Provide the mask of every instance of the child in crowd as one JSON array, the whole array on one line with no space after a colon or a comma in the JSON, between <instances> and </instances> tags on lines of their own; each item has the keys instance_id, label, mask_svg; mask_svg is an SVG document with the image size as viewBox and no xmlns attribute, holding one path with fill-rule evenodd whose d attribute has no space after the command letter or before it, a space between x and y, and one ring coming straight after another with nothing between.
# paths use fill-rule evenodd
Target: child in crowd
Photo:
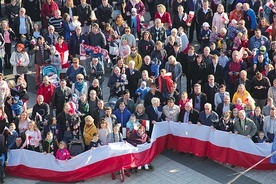
<instances>
[{"instance_id":1,"label":"child in crowd","mask_svg":"<svg viewBox=\"0 0 276 184\"><path fill-rule=\"evenodd\" d=\"M116 81L120 83L120 84L116 92L117 96L121 96L123 92L123 90L124 92L126 88L125 87L128 83L127 77L126 74L121 74L121 76L119 80L120 81Z\"/></svg>"},{"instance_id":2,"label":"child in crowd","mask_svg":"<svg viewBox=\"0 0 276 184\"><path fill-rule=\"evenodd\" d=\"M49 117L48 121L47 126L44 127L43 134L43 138L46 138L48 132L51 132L53 135L53 140L56 140L60 141L60 127L58 123L57 125L57 122L56 117Z\"/></svg>"},{"instance_id":3,"label":"child in crowd","mask_svg":"<svg viewBox=\"0 0 276 184\"><path fill-rule=\"evenodd\" d=\"M107 142L110 143L119 142L123 142L123 137L121 133L120 132L120 127L119 125L115 125L113 128L113 132L109 133L108 135ZM114 181L116 178L115 173L111 173L111 176ZM126 174L126 171L125 172Z\"/></svg>"},{"instance_id":4,"label":"child in crowd","mask_svg":"<svg viewBox=\"0 0 276 184\"><path fill-rule=\"evenodd\" d=\"M209 41L211 32L210 28L209 30L210 26L208 22L204 22L202 25L202 29L199 36L201 41L201 46L199 50L199 52L202 52L203 51L203 47L204 48L207 46L209 46L210 40Z\"/></svg>"},{"instance_id":5,"label":"child in crowd","mask_svg":"<svg viewBox=\"0 0 276 184\"><path fill-rule=\"evenodd\" d=\"M74 93L73 93L69 101L70 103L71 101L73 105L75 110L76 110L76 113L80 112L78 110L79 107L78 106L79 97Z\"/></svg>"},{"instance_id":6,"label":"child in crowd","mask_svg":"<svg viewBox=\"0 0 276 184\"><path fill-rule=\"evenodd\" d=\"M234 19L232 19L230 25L229 23L227 35L229 39L230 40L234 40L234 39L239 31L238 32L237 25L237 21Z\"/></svg>"},{"instance_id":7,"label":"child in crowd","mask_svg":"<svg viewBox=\"0 0 276 184\"><path fill-rule=\"evenodd\" d=\"M229 59L226 55L226 51L222 49L220 51L220 56L218 58L218 63L222 66L223 66L224 69L227 63L228 63Z\"/></svg>"},{"instance_id":8,"label":"child in crowd","mask_svg":"<svg viewBox=\"0 0 276 184\"><path fill-rule=\"evenodd\" d=\"M99 80L97 79L93 79L92 83L88 90L88 94L90 94L90 91L93 90L96 92L96 96L100 99L103 99L102 90L100 86Z\"/></svg>"},{"instance_id":9,"label":"child in crowd","mask_svg":"<svg viewBox=\"0 0 276 184\"><path fill-rule=\"evenodd\" d=\"M166 31L166 35L169 36L171 35L171 29L169 28L169 24L168 23L164 23L163 25Z\"/></svg>"},{"instance_id":10,"label":"child in crowd","mask_svg":"<svg viewBox=\"0 0 276 184\"><path fill-rule=\"evenodd\" d=\"M241 47L248 48L249 44L248 34L244 33L246 34L243 34L241 39L242 43L241 42Z\"/></svg>"},{"instance_id":11,"label":"child in crowd","mask_svg":"<svg viewBox=\"0 0 276 184\"><path fill-rule=\"evenodd\" d=\"M11 108L13 112L14 116L19 116L23 111L23 101L18 98L20 97L16 95L15 97L14 95L13 101L13 105L12 103Z\"/></svg>"},{"instance_id":12,"label":"child in crowd","mask_svg":"<svg viewBox=\"0 0 276 184\"><path fill-rule=\"evenodd\" d=\"M10 149L14 146L16 138L17 138L18 134L15 129L16 129L16 125L14 123L10 123L9 128L9 130L10 134L8 134L7 139L7 149Z\"/></svg>"},{"instance_id":13,"label":"child in crowd","mask_svg":"<svg viewBox=\"0 0 276 184\"><path fill-rule=\"evenodd\" d=\"M107 137L110 132L110 130L108 126L108 124L106 120L102 118L99 123L99 127L98 132L99 138L102 142L102 145L106 145L107 143Z\"/></svg>"},{"instance_id":14,"label":"child in crowd","mask_svg":"<svg viewBox=\"0 0 276 184\"><path fill-rule=\"evenodd\" d=\"M233 51L240 49L240 47L242 43L242 37L243 35L240 31L234 39L233 42L232 52Z\"/></svg>"},{"instance_id":15,"label":"child in crowd","mask_svg":"<svg viewBox=\"0 0 276 184\"><path fill-rule=\"evenodd\" d=\"M101 147L102 146L102 142L99 138L99 134L98 133L94 133L93 136L93 137L89 145L89 149L94 149L98 147Z\"/></svg>"},{"instance_id":16,"label":"child in crowd","mask_svg":"<svg viewBox=\"0 0 276 184\"><path fill-rule=\"evenodd\" d=\"M107 137L107 142L110 143L119 142L123 142L123 137L121 132L120 131L120 127L119 125L115 125L113 128L113 132L109 133Z\"/></svg>"},{"instance_id":17,"label":"child in crowd","mask_svg":"<svg viewBox=\"0 0 276 184\"><path fill-rule=\"evenodd\" d=\"M211 55L215 55L219 56L220 54L216 47L216 44L213 42L211 42L210 45L210 53Z\"/></svg>"},{"instance_id":18,"label":"child in crowd","mask_svg":"<svg viewBox=\"0 0 276 184\"><path fill-rule=\"evenodd\" d=\"M126 124L127 129L129 129L129 133L128 131L129 134L133 132L133 131L137 131L140 126L140 124L138 120L137 122L136 116L133 114L132 114L129 119L129 120ZM127 137L129 137L128 135Z\"/></svg>"},{"instance_id":19,"label":"child in crowd","mask_svg":"<svg viewBox=\"0 0 276 184\"><path fill-rule=\"evenodd\" d=\"M150 89L150 88L146 86L146 84L147 86L146 81L142 81L140 86L135 92L135 94L139 96L139 100L137 100L142 102L143 101L145 96L148 92Z\"/></svg>"},{"instance_id":20,"label":"child in crowd","mask_svg":"<svg viewBox=\"0 0 276 184\"><path fill-rule=\"evenodd\" d=\"M69 125L68 121L66 121L65 130L63 137L63 142L67 143L66 144L70 143L73 139L73 136L70 124Z\"/></svg>"},{"instance_id":21,"label":"child in crowd","mask_svg":"<svg viewBox=\"0 0 276 184\"><path fill-rule=\"evenodd\" d=\"M158 58L154 58L151 62L151 67L150 65L151 69L151 76L154 76L156 79L159 75L160 67L162 63Z\"/></svg>"},{"instance_id":22,"label":"child in crowd","mask_svg":"<svg viewBox=\"0 0 276 184\"><path fill-rule=\"evenodd\" d=\"M218 49L220 49L222 48L222 41L226 41L227 37L227 30L225 28L221 28L221 30L219 32L217 43L218 47L217 45Z\"/></svg>"},{"instance_id":23,"label":"child in crowd","mask_svg":"<svg viewBox=\"0 0 276 184\"><path fill-rule=\"evenodd\" d=\"M78 114L81 120L80 126L81 128L81 132L83 132L84 124L84 119L89 113L89 105L87 101L87 98L85 94L81 94L80 99L78 102L79 111Z\"/></svg>"},{"instance_id":24,"label":"child in crowd","mask_svg":"<svg viewBox=\"0 0 276 184\"><path fill-rule=\"evenodd\" d=\"M210 42L217 42L218 38L218 31L217 26L213 26L212 29L212 33L210 35Z\"/></svg>"},{"instance_id":25,"label":"child in crowd","mask_svg":"<svg viewBox=\"0 0 276 184\"><path fill-rule=\"evenodd\" d=\"M188 93L186 92L182 92L181 97L181 99L179 101L179 105L180 109L184 109L185 108L185 104L188 102L193 102L191 101L193 100L188 98Z\"/></svg>"},{"instance_id":26,"label":"child in crowd","mask_svg":"<svg viewBox=\"0 0 276 184\"><path fill-rule=\"evenodd\" d=\"M116 56L118 55L119 45L119 41L116 36L117 35L112 34L108 37L110 38L109 47L108 46L109 54L110 58L113 65L113 66L116 65Z\"/></svg>"},{"instance_id":27,"label":"child in crowd","mask_svg":"<svg viewBox=\"0 0 276 184\"><path fill-rule=\"evenodd\" d=\"M49 64L53 65L53 67L54 65L57 71L57 75L60 79L60 73L62 69L61 61L61 57L58 51L57 51L55 46L51 45L50 48L50 57L49 55L50 62Z\"/></svg>"},{"instance_id":28,"label":"child in crowd","mask_svg":"<svg viewBox=\"0 0 276 184\"><path fill-rule=\"evenodd\" d=\"M242 103L242 99L241 98L237 98L236 105L235 103L235 108L239 109L238 110L238 111L243 110L244 110L245 106L246 105Z\"/></svg>"},{"instance_id":29,"label":"child in crowd","mask_svg":"<svg viewBox=\"0 0 276 184\"><path fill-rule=\"evenodd\" d=\"M131 49L129 45L128 44L127 38L125 37L124 36L121 40L121 44L119 46L118 56L122 56L125 60L126 58L126 57L130 55L131 51Z\"/></svg>"},{"instance_id":30,"label":"child in crowd","mask_svg":"<svg viewBox=\"0 0 276 184\"><path fill-rule=\"evenodd\" d=\"M94 123L94 119L89 115L84 118L85 122L85 124L83 132L84 142L85 146L85 150L88 150L90 143L93 138L93 134L96 133L97 133L97 129Z\"/></svg>"},{"instance_id":31,"label":"child in crowd","mask_svg":"<svg viewBox=\"0 0 276 184\"><path fill-rule=\"evenodd\" d=\"M69 25L70 28L73 32L77 26L81 26L81 24L78 19L78 16L73 16L70 24Z\"/></svg>"},{"instance_id":32,"label":"child in crowd","mask_svg":"<svg viewBox=\"0 0 276 184\"><path fill-rule=\"evenodd\" d=\"M64 160L66 161L70 159L70 152L68 151L66 143L63 141L62 141L59 143L59 147L56 153L56 159L59 160Z\"/></svg>"},{"instance_id":33,"label":"child in crowd","mask_svg":"<svg viewBox=\"0 0 276 184\"><path fill-rule=\"evenodd\" d=\"M64 13L63 18L62 26L63 28L63 32L64 40L67 42L69 42L71 34L71 30L72 31L70 27L70 15L68 13Z\"/></svg>"},{"instance_id":34,"label":"child in crowd","mask_svg":"<svg viewBox=\"0 0 276 184\"><path fill-rule=\"evenodd\" d=\"M162 94L163 97L166 98L167 98L169 93L171 93L171 91L173 84L171 73L166 73L166 69L161 69L160 71L161 73L158 78L158 82L159 90ZM165 84L167 85L162 85Z\"/></svg>"},{"instance_id":35,"label":"child in crowd","mask_svg":"<svg viewBox=\"0 0 276 184\"><path fill-rule=\"evenodd\" d=\"M50 153L54 155L55 155L56 151L57 151L58 147L57 141L53 139L53 134L52 132L48 132L46 137L44 141L43 140L42 153L47 154L45 153Z\"/></svg>"},{"instance_id":36,"label":"child in crowd","mask_svg":"<svg viewBox=\"0 0 276 184\"><path fill-rule=\"evenodd\" d=\"M42 37L40 27L38 23L34 23L33 27L34 27L33 37L36 39L40 37L41 35Z\"/></svg>"},{"instance_id":37,"label":"child in crowd","mask_svg":"<svg viewBox=\"0 0 276 184\"><path fill-rule=\"evenodd\" d=\"M24 44L26 52L29 52L30 48L31 45L29 39L28 41L25 35L21 35L20 39L18 43L20 43Z\"/></svg>"},{"instance_id":38,"label":"child in crowd","mask_svg":"<svg viewBox=\"0 0 276 184\"><path fill-rule=\"evenodd\" d=\"M265 143L267 140L266 136L265 136L263 131L260 131L258 134L257 138L256 143Z\"/></svg>"}]
</instances>

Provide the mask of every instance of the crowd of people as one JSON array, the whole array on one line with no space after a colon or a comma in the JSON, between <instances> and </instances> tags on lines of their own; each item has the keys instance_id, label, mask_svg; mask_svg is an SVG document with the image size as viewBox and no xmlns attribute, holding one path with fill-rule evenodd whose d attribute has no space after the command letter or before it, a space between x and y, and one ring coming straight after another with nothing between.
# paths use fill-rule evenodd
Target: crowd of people
<instances>
[{"instance_id":1,"label":"crowd of people","mask_svg":"<svg viewBox=\"0 0 276 184\"><path fill-rule=\"evenodd\" d=\"M5 13L9 19L1 22L0 37L0 72L0 122L0 132L6 132L7 149L26 149L55 155L57 159L66 160L71 158L67 145L73 141L83 140L86 150L125 140L134 145L150 142L150 137L154 124L161 121L178 122L209 126L214 129L246 136L258 143L274 141L276 129L276 2L260 0L251 1L177 0L122 0L72 1L36 0L28 1L13 0L5 2ZM31 84L37 88L37 98L30 117L27 112L28 88ZM109 100L105 102L103 96L105 74L107 67L111 67L111 74L106 84L110 91ZM3 72L13 67L14 80L5 81ZM33 66L35 71L35 84L32 84L27 81L29 69ZM54 66L56 73L49 75L44 74L45 66ZM150 20L145 20L145 11L150 13ZM15 49L12 53L12 45L16 41ZM109 52L108 56L104 55L104 49ZM145 164L145 169L149 170L149 165ZM111 177L115 179L114 172Z\"/></svg>"}]
</instances>

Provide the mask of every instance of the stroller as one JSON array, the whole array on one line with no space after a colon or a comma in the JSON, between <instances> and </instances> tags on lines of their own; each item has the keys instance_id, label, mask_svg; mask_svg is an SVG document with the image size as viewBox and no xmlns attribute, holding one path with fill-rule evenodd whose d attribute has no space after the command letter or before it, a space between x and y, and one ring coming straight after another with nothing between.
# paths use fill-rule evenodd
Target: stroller
<instances>
[{"instance_id":1,"label":"stroller","mask_svg":"<svg viewBox=\"0 0 276 184\"><path fill-rule=\"evenodd\" d=\"M85 147L83 141L82 142L82 137L80 127L80 122L79 122L75 124L73 124L72 138L73 138L71 142L68 145L69 151L72 157L76 156L80 154L85 151Z\"/></svg>"},{"instance_id":2,"label":"stroller","mask_svg":"<svg viewBox=\"0 0 276 184\"><path fill-rule=\"evenodd\" d=\"M59 85L60 79L57 74L57 70L55 66L51 65L46 65L42 67L42 79L44 76L48 76L51 83L55 85L55 87L58 87Z\"/></svg>"},{"instance_id":3,"label":"stroller","mask_svg":"<svg viewBox=\"0 0 276 184\"><path fill-rule=\"evenodd\" d=\"M70 149L68 149L72 157L76 156L84 152L85 151L85 147L83 141L81 140L75 140L71 141L68 145L68 148Z\"/></svg>"},{"instance_id":4,"label":"stroller","mask_svg":"<svg viewBox=\"0 0 276 184\"><path fill-rule=\"evenodd\" d=\"M4 168L5 170L5 153L6 149L5 142L5 138L4 134L0 134L0 179L1 183L4 183L5 175Z\"/></svg>"}]
</instances>

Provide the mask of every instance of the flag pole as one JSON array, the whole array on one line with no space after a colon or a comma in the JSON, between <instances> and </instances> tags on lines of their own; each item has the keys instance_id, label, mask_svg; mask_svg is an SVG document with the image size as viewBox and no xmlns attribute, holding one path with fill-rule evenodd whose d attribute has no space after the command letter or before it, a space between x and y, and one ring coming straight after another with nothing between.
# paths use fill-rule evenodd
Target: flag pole
<instances>
[{"instance_id":1,"label":"flag pole","mask_svg":"<svg viewBox=\"0 0 276 184\"><path fill-rule=\"evenodd\" d=\"M274 155L276 154L276 150L264 158L260 160L260 161L253 165L249 168L242 172L230 181L226 183L228 184L232 184L234 182L240 177L255 167L268 158L269 158Z\"/></svg>"}]
</instances>

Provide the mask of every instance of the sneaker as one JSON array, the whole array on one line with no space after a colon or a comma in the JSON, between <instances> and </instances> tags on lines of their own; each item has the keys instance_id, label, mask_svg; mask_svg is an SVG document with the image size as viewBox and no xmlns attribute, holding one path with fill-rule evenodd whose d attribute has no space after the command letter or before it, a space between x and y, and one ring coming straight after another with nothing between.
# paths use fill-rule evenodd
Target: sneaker
<instances>
[{"instance_id":1,"label":"sneaker","mask_svg":"<svg viewBox=\"0 0 276 184\"><path fill-rule=\"evenodd\" d=\"M140 166L136 169L141 170L143 168Z\"/></svg>"},{"instance_id":2,"label":"sneaker","mask_svg":"<svg viewBox=\"0 0 276 184\"><path fill-rule=\"evenodd\" d=\"M115 180L116 178L115 173L111 173L112 180Z\"/></svg>"},{"instance_id":3,"label":"sneaker","mask_svg":"<svg viewBox=\"0 0 276 184\"><path fill-rule=\"evenodd\" d=\"M146 164L144 165L145 169L145 170L149 170L149 168L148 164Z\"/></svg>"}]
</instances>

